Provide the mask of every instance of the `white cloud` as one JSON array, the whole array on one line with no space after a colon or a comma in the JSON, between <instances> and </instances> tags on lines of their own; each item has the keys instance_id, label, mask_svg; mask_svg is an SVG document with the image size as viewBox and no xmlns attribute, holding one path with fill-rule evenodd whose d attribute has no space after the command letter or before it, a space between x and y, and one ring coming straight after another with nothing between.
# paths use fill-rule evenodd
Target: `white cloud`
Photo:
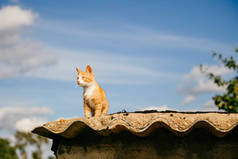
<instances>
[{"instance_id":1,"label":"white cloud","mask_svg":"<svg viewBox=\"0 0 238 159\"><path fill-rule=\"evenodd\" d=\"M48 115L52 114L53 112L50 108L46 107L2 107L0 109L0 129L3 130L9 131L18 130L29 130L38 124L41 124L47 120L43 117L45 117ZM31 121L31 123L28 122Z\"/></svg>"},{"instance_id":2,"label":"white cloud","mask_svg":"<svg viewBox=\"0 0 238 159\"><path fill-rule=\"evenodd\" d=\"M205 108L206 107L215 107L215 104L213 100L210 100L204 103Z\"/></svg>"},{"instance_id":3,"label":"white cloud","mask_svg":"<svg viewBox=\"0 0 238 159\"><path fill-rule=\"evenodd\" d=\"M199 66L197 66L193 67L189 74L187 74L184 76L185 80L197 80L204 79L204 76L207 74L205 73L210 73L210 72L216 75L223 75L231 72L231 70L229 70L229 69L222 65L223 66L213 65L211 66L203 65L202 68Z\"/></svg>"},{"instance_id":4,"label":"white cloud","mask_svg":"<svg viewBox=\"0 0 238 159\"><path fill-rule=\"evenodd\" d=\"M30 10L23 9L18 6L7 6L0 9L0 22L1 20L0 27L0 31L5 31L14 29L18 29L25 26L29 26L33 24L34 21L37 16L38 15L34 13Z\"/></svg>"},{"instance_id":5,"label":"white cloud","mask_svg":"<svg viewBox=\"0 0 238 159\"><path fill-rule=\"evenodd\" d=\"M40 43L35 41L23 38L21 37L26 29L26 26L31 26L34 22L37 16L38 15L29 10L23 9L18 6L6 6L0 9L0 22L1 20L0 27L0 79L3 78L15 77L23 74L31 70L33 70L39 67L48 66L56 63L56 59L54 55L50 54L42 49L44 47Z\"/></svg>"},{"instance_id":6,"label":"white cloud","mask_svg":"<svg viewBox=\"0 0 238 159\"><path fill-rule=\"evenodd\" d=\"M199 82L198 80L198 85L194 87L193 91L191 91L195 94L199 94L209 92L224 92L226 88L225 86L223 87L219 87L215 84L214 83L213 81L209 80L205 81L207 80L200 80Z\"/></svg>"},{"instance_id":7,"label":"white cloud","mask_svg":"<svg viewBox=\"0 0 238 159\"><path fill-rule=\"evenodd\" d=\"M203 69L204 71L205 72L201 72L200 66L194 66L190 72L191 73L186 74L184 77L186 84L184 84L179 88L178 93L185 94L186 96L182 103L183 105L187 105L195 101L199 95L206 93L219 92L223 92L226 90L226 86L224 86L218 87L212 80L208 79L207 73L211 73L210 72L216 75L225 75L230 73L233 72L223 66L219 66L215 65L209 66L204 65Z\"/></svg>"},{"instance_id":8,"label":"white cloud","mask_svg":"<svg viewBox=\"0 0 238 159\"><path fill-rule=\"evenodd\" d=\"M148 110L152 110L163 111L169 110L168 106L166 105L163 105L159 106L149 106L142 109L142 111Z\"/></svg>"},{"instance_id":9,"label":"white cloud","mask_svg":"<svg viewBox=\"0 0 238 159\"><path fill-rule=\"evenodd\" d=\"M190 95L186 96L182 103L184 105L186 105L196 100L196 97L193 95Z\"/></svg>"},{"instance_id":10,"label":"white cloud","mask_svg":"<svg viewBox=\"0 0 238 159\"><path fill-rule=\"evenodd\" d=\"M213 100L208 100L210 101L205 102L201 108L200 107L199 111L217 111L224 112L224 110L219 110L217 106L215 104Z\"/></svg>"},{"instance_id":11,"label":"white cloud","mask_svg":"<svg viewBox=\"0 0 238 159\"><path fill-rule=\"evenodd\" d=\"M48 55L42 51L41 52L40 46L39 46L35 43L31 41L30 40L27 44L22 43L14 44L14 46L12 46L5 48L1 48L0 46L0 69L1 67L0 75L0 79L3 78L15 77L23 74L31 70L33 70L39 67L52 65L56 63L56 58L52 55Z\"/></svg>"},{"instance_id":12,"label":"white cloud","mask_svg":"<svg viewBox=\"0 0 238 159\"><path fill-rule=\"evenodd\" d=\"M23 118L17 121L16 120L15 128L16 130L21 131L28 132L32 131L35 127L39 126L47 122L47 120L41 118L37 118L31 117L33 118Z\"/></svg>"}]
</instances>

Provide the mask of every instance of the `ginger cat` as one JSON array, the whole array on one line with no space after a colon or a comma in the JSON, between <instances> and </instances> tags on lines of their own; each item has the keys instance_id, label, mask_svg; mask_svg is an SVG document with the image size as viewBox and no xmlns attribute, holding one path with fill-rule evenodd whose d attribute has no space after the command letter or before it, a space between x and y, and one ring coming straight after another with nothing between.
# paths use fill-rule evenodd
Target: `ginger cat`
<instances>
[{"instance_id":1,"label":"ginger cat","mask_svg":"<svg viewBox=\"0 0 238 159\"><path fill-rule=\"evenodd\" d=\"M109 107L109 104L106 98L106 95L104 91L98 84L95 80L95 77L91 67L88 64L85 71L86 72L81 71L78 67L76 67L76 71L78 72L77 78L77 82L79 86L83 87L84 91L83 93L84 101L84 111L85 117L90 117L91 115L95 117L99 117L102 115L106 115Z\"/></svg>"}]
</instances>

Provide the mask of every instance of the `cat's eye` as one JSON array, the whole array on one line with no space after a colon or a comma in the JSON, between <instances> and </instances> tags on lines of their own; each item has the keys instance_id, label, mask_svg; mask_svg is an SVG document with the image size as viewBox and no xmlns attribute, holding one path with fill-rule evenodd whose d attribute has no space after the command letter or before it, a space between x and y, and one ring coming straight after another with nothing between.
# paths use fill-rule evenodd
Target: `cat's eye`
<instances>
[{"instance_id":1,"label":"cat's eye","mask_svg":"<svg viewBox=\"0 0 238 159\"><path fill-rule=\"evenodd\" d=\"M82 79L86 78L84 77L86 76L82 76Z\"/></svg>"}]
</instances>

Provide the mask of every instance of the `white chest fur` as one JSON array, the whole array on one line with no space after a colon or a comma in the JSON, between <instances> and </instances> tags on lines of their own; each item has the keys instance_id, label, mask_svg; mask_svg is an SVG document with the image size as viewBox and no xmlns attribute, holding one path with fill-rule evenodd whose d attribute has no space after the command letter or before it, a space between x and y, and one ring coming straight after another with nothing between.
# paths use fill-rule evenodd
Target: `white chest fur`
<instances>
[{"instance_id":1,"label":"white chest fur","mask_svg":"<svg viewBox=\"0 0 238 159\"><path fill-rule=\"evenodd\" d=\"M96 87L94 86L96 85L94 85L84 88L84 96L86 99L90 107L94 107L94 104L91 99L92 99L93 93Z\"/></svg>"}]
</instances>

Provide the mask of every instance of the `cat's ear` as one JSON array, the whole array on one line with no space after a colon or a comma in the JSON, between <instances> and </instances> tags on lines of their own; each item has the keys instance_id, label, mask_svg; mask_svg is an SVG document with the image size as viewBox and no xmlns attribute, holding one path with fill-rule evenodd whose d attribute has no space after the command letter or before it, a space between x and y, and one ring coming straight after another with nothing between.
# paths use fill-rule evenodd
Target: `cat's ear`
<instances>
[{"instance_id":1,"label":"cat's ear","mask_svg":"<svg viewBox=\"0 0 238 159\"><path fill-rule=\"evenodd\" d=\"M94 76L94 74L91 67L88 65L87 66L85 72L89 74L90 76Z\"/></svg>"},{"instance_id":2,"label":"cat's ear","mask_svg":"<svg viewBox=\"0 0 238 159\"><path fill-rule=\"evenodd\" d=\"M77 67L76 66L76 71L79 73L82 71Z\"/></svg>"}]
</instances>

